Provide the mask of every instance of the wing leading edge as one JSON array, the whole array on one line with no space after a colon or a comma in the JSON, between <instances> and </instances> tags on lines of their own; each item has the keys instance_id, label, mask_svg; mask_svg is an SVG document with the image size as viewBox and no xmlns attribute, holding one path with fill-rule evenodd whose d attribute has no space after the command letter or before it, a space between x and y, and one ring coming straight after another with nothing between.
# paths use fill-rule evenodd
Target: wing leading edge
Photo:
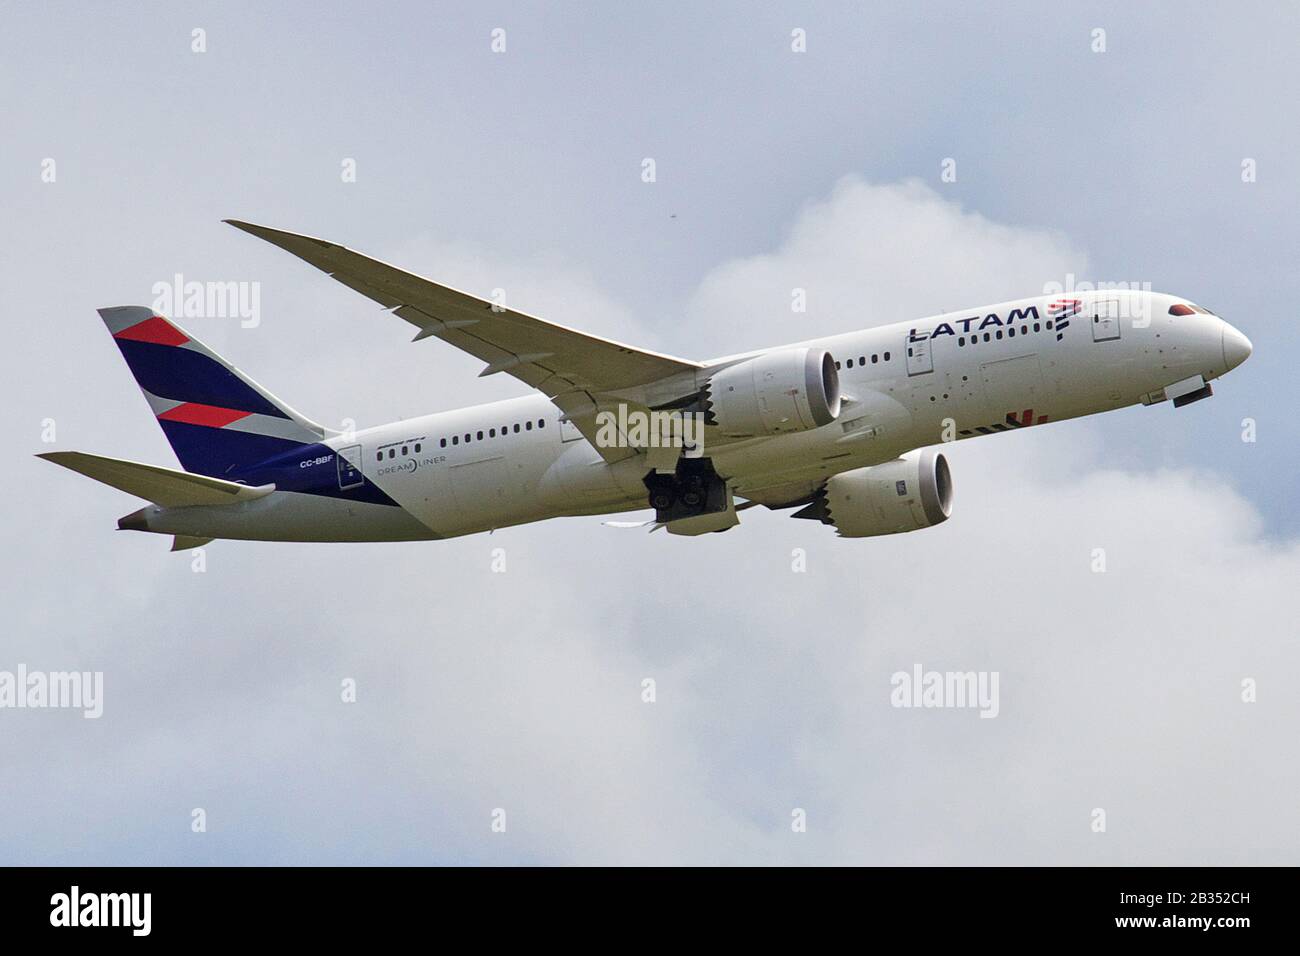
<instances>
[{"instance_id":1,"label":"wing leading edge","mask_svg":"<svg viewBox=\"0 0 1300 956\"><path fill-rule=\"evenodd\" d=\"M278 246L323 271L350 288L375 301L418 328L415 340L435 336L485 362L481 375L504 372L545 393L577 427L607 461L617 461L637 453L630 447L602 448L596 443L596 413L621 401L652 402L647 396L691 389L702 364L636 348L561 326L440 284L328 241L236 220L224 222ZM647 391L646 387L668 380L682 385Z\"/></svg>"}]
</instances>

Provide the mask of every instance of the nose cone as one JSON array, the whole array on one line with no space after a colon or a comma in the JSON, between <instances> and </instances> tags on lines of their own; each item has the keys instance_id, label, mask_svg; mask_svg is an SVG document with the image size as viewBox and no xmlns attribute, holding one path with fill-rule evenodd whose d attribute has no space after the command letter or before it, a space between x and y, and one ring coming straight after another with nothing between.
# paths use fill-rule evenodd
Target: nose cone
<instances>
[{"instance_id":1,"label":"nose cone","mask_svg":"<svg viewBox=\"0 0 1300 956\"><path fill-rule=\"evenodd\" d=\"M1222 350L1226 370L1230 371L1244 362L1252 354L1252 345L1248 338L1238 330L1224 321L1222 332Z\"/></svg>"}]
</instances>

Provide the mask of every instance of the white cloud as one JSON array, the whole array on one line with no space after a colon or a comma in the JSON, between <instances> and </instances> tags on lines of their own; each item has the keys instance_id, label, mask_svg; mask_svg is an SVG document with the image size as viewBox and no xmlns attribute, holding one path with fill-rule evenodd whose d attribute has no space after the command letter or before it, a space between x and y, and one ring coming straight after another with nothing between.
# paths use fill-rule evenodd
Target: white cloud
<instances>
[{"instance_id":1,"label":"white cloud","mask_svg":"<svg viewBox=\"0 0 1300 956\"><path fill-rule=\"evenodd\" d=\"M906 320L953 309L1040 294L1046 281L1063 282L1067 273L1087 274L1087 258L1057 232L1009 227L963 209L918 180L876 185L851 176L840 179L829 197L805 204L777 250L725 263L708 273L690 304L686 323L717 354ZM792 289L807 290L807 313L792 312Z\"/></svg>"}]
</instances>

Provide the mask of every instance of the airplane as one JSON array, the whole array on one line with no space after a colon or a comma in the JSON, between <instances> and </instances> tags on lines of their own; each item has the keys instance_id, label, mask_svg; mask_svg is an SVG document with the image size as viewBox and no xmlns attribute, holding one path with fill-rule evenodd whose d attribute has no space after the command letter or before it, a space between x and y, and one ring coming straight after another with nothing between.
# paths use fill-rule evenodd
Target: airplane
<instances>
[{"instance_id":1,"label":"airplane","mask_svg":"<svg viewBox=\"0 0 1300 956\"><path fill-rule=\"evenodd\" d=\"M828 525L842 538L860 538L914 531L940 524L952 514L953 482L941 445L1164 400L1178 409L1212 395L1212 382L1249 358L1252 343L1226 320L1182 297L1140 290L1092 291L1043 295L702 361L672 357L573 330L442 285L327 241L236 220L225 222L291 252L415 327L414 340L436 337L485 363L481 375L505 373L536 390L524 397L447 411L348 433L324 427L289 407L174 323L148 307L124 306L99 311L184 470L75 452L49 452L41 457L150 502L117 522L120 529L172 535L174 552L221 539L311 542L377 542L445 539L564 516L590 516L653 509L654 520L606 523L689 536L727 531L740 523L738 512L760 505Z\"/></svg>"}]
</instances>

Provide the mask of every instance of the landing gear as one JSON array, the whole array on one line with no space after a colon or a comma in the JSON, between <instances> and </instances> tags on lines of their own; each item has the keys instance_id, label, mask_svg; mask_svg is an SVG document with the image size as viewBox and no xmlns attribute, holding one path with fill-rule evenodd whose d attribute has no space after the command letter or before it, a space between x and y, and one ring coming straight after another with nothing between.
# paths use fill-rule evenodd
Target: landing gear
<instances>
[{"instance_id":1,"label":"landing gear","mask_svg":"<svg viewBox=\"0 0 1300 956\"><path fill-rule=\"evenodd\" d=\"M652 490L649 499L650 506L658 512L666 511L672 507L675 499L671 488L663 488L658 490Z\"/></svg>"},{"instance_id":2,"label":"landing gear","mask_svg":"<svg viewBox=\"0 0 1300 956\"><path fill-rule=\"evenodd\" d=\"M711 460L704 458L682 458L678 460L674 474L649 473L644 479L649 505L656 510L656 521L663 523L689 517L728 510L727 484L714 470Z\"/></svg>"}]
</instances>

